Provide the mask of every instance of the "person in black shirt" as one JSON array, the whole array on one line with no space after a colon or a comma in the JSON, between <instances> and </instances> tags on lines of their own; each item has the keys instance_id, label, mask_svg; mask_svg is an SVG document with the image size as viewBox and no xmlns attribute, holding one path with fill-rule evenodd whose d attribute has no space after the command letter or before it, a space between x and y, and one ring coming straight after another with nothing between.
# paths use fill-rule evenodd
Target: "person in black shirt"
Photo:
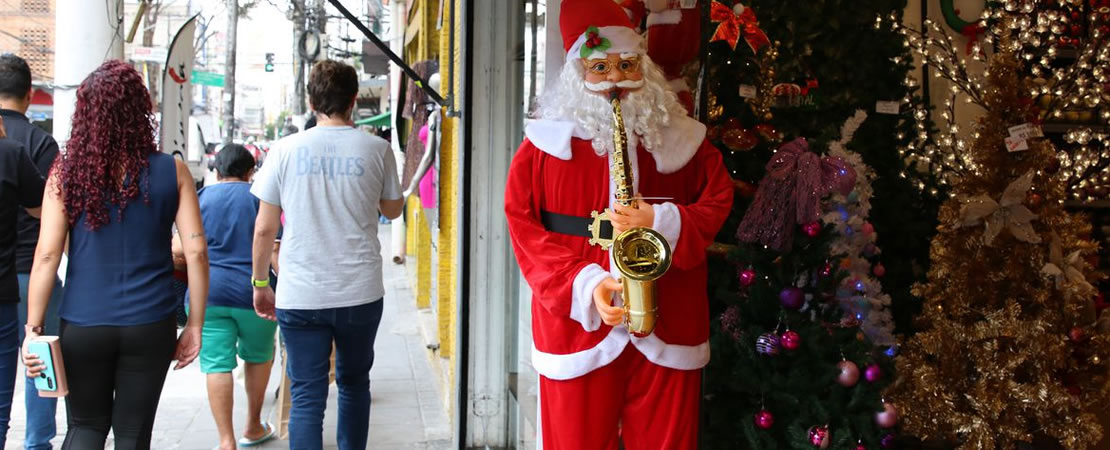
<instances>
[{"instance_id":1,"label":"person in black shirt","mask_svg":"<svg viewBox=\"0 0 1110 450\"><path fill-rule=\"evenodd\" d=\"M0 116L6 125L8 138L20 144L44 179L47 175L59 151L58 146L54 138L44 130L30 123L25 115L29 107L32 93L32 75L28 64L19 56L4 53L0 58ZM56 399L40 397L32 382L28 378L25 390L24 401L27 413L25 436L25 449L30 450L47 450L51 448L50 440L56 436ZM15 248L15 268L19 285L19 323L26 323L28 281L39 233L39 220L18 209L18 235ZM56 335L58 326L57 308L63 291L58 279L48 308L44 328L45 334ZM19 340L23 340L23 330L21 326Z\"/></svg>"},{"instance_id":2,"label":"person in black shirt","mask_svg":"<svg viewBox=\"0 0 1110 450\"><path fill-rule=\"evenodd\" d=\"M21 145L0 132L0 449L5 445L17 369L17 362L20 349L19 319L17 309L19 301L19 287L16 275L14 254L17 237L17 213L21 208L36 218L39 214L45 182ZM0 118L0 131L5 128Z\"/></svg>"}]
</instances>

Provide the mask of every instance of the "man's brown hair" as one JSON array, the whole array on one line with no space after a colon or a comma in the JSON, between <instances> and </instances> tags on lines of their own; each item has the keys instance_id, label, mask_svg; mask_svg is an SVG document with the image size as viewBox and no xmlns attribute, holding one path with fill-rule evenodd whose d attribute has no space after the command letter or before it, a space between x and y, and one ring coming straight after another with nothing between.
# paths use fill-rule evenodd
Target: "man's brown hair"
<instances>
[{"instance_id":1,"label":"man's brown hair","mask_svg":"<svg viewBox=\"0 0 1110 450\"><path fill-rule=\"evenodd\" d=\"M359 89L358 75L352 66L334 60L322 60L313 66L309 79L308 88L309 98L313 109L316 113L332 116L347 113Z\"/></svg>"}]
</instances>

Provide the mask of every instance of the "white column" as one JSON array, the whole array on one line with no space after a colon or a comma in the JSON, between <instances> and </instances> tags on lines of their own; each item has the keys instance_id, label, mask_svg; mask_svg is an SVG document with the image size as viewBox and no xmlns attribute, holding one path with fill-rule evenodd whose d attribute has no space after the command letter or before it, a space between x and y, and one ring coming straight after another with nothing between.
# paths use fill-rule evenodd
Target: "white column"
<instances>
[{"instance_id":1,"label":"white column","mask_svg":"<svg viewBox=\"0 0 1110 450\"><path fill-rule=\"evenodd\" d=\"M468 308L462 318L466 321L465 384L460 395L465 395L465 449L504 449L513 445L509 440L509 373L517 364L508 360L510 347L515 345L516 336L509 336L511 322L517 319L510 314L517 290L513 277L518 269L511 250L503 206L508 168L512 157L522 138L523 66L514 56L523 44L523 2L474 1L466 3L472 26L465 31L472 37L461 41L471 43L463 50L470 53L469 59L471 66L462 71L463 81L470 77L467 107L462 113L470 118L464 152L470 156L463 171L468 178L462 183L469 190L464 200L470 213L466 226L467 246L462 253L467 289L463 298Z\"/></svg>"},{"instance_id":2,"label":"white column","mask_svg":"<svg viewBox=\"0 0 1110 450\"><path fill-rule=\"evenodd\" d=\"M70 133L71 118L75 108L77 86L94 70L108 59L123 59L123 26L122 22L123 0L57 0L56 9L54 80L56 86L54 96L54 137L63 147Z\"/></svg>"}]
</instances>

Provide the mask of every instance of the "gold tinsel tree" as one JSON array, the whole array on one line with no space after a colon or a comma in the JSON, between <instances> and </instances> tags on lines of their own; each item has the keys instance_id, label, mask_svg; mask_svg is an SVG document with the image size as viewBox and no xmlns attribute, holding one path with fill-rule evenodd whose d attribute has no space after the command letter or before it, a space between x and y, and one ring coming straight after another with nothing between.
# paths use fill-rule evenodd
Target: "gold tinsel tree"
<instances>
[{"instance_id":1,"label":"gold tinsel tree","mask_svg":"<svg viewBox=\"0 0 1110 450\"><path fill-rule=\"evenodd\" d=\"M888 395L902 412L904 431L925 439L939 439L966 449L1014 449L1019 442L1030 442L1036 437L1048 437L1068 449L1087 449L1101 438L1102 430L1092 411L1107 400L1107 334L1098 329L1093 283L1097 274L1084 262L1097 248L1088 238L1090 227L1085 219L1064 210L1065 179L1053 166L1058 154L1050 140L1030 137L1027 151L1008 151L1006 138L1012 135L1010 128L1030 122L1036 115L1029 97L1032 79L1024 75L1015 47L1000 40L999 51L991 57L981 91L986 114L978 120L973 139L963 155L969 170L952 185L952 195L940 209L938 234L932 242L929 281L915 287L915 294L924 299L924 310L915 326L920 331L904 344L896 365L899 376Z\"/></svg>"}]
</instances>

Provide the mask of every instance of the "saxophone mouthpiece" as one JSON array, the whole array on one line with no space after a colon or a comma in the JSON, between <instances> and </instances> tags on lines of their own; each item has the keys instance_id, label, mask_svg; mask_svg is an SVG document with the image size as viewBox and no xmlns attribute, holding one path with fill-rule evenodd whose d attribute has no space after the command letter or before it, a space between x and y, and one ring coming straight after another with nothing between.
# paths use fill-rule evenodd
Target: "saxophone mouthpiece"
<instances>
[{"instance_id":1,"label":"saxophone mouthpiece","mask_svg":"<svg viewBox=\"0 0 1110 450\"><path fill-rule=\"evenodd\" d=\"M617 100L620 98L623 91L621 89L614 87L614 88L610 90L609 94L610 98L610 101Z\"/></svg>"}]
</instances>

